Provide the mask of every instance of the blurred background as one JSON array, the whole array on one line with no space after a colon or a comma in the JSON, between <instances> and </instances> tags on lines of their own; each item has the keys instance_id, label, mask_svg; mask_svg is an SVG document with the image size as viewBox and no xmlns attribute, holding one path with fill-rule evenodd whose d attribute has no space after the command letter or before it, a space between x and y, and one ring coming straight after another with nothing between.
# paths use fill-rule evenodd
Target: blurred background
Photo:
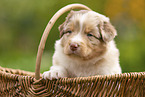
<instances>
[{"instance_id":1,"label":"blurred background","mask_svg":"<svg viewBox=\"0 0 145 97\"><path fill-rule=\"evenodd\" d=\"M0 0L0 66L5 67L35 72L35 61L38 47L40 39L45 28L47 24L50 19L55 13L57 11L64 6L74 3L81 3L86 5L95 11L105 15L110 18L112 23L118 31L118 36L115 38L117 46L120 51L120 62L123 72L138 72L145 71L145 0L40 0ZM58 26L64 21L67 14L65 14L59 18L56 23L53 27L48 37L45 50L43 55L41 69L41 73L48 69L52 64L52 57L54 50L54 44L55 40L59 39L59 35Z\"/></svg>"}]
</instances>

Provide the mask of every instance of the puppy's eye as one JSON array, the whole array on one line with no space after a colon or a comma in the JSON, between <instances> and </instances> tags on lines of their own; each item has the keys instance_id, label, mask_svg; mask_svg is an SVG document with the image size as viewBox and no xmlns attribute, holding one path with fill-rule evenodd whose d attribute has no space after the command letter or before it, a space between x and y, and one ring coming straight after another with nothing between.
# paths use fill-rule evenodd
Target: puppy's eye
<instances>
[{"instance_id":1,"label":"puppy's eye","mask_svg":"<svg viewBox=\"0 0 145 97\"><path fill-rule=\"evenodd\" d=\"M88 33L87 36L94 36L90 33Z\"/></svg>"},{"instance_id":2,"label":"puppy's eye","mask_svg":"<svg viewBox=\"0 0 145 97\"><path fill-rule=\"evenodd\" d=\"M65 33L72 33L72 31L68 31Z\"/></svg>"},{"instance_id":3,"label":"puppy's eye","mask_svg":"<svg viewBox=\"0 0 145 97\"><path fill-rule=\"evenodd\" d=\"M99 40L101 39L99 38L94 35L90 33L88 33L87 36L89 37L93 37Z\"/></svg>"},{"instance_id":4,"label":"puppy's eye","mask_svg":"<svg viewBox=\"0 0 145 97\"><path fill-rule=\"evenodd\" d=\"M69 30L70 31L64 31L63 34L69 35L73 32Z\"/></svg>"}]
</instances>

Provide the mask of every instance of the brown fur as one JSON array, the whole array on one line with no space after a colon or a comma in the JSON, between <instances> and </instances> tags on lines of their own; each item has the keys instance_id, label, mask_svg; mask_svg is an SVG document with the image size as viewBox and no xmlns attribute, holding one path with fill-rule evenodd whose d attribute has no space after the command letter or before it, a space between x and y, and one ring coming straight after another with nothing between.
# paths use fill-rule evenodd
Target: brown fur
<instances>
[{"instance_id":1,"label":"brown fur","mask_svg":"<svg viewBox=\"0 0 145 97\"><path fill-rule=\"evenodd\" d=\"M102 23L101 22L98 26L102 35L104 41L108 42L112 40L113 38L114 40L114 38L117 34L116 30L115 30L114 26L111 25L111 23L105 22Z\"/></svg>"}]
</instances>

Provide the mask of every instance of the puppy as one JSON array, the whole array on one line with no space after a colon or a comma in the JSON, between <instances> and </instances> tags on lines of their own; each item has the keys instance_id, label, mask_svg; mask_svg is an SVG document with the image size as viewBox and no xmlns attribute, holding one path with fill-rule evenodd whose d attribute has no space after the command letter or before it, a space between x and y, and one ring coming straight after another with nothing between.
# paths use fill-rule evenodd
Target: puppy
<instances>
[{"instance_id":1,"label":"puppy","mask_svg":"<svg viewBox=\"0 0 145 97\"><path fill-rule=\"evenodd\" d=\"M100 14L93 11L82 10L80 11L71 11L66 18L65 22L59 26L60 36L60 40L57 40L55 46L55 52L53 56L53 66L51 66L50 70L43 73L43 75L42 75L44 79L51 79L49 80L67 77L83 77L99 75L117 74L121 73L121 69L119 63L119 52L117 48L116 47L114 40L113 40L117 33L115 29L111 24L109 20L110 19L105 16Z\"/></svg>"}]
</instances>

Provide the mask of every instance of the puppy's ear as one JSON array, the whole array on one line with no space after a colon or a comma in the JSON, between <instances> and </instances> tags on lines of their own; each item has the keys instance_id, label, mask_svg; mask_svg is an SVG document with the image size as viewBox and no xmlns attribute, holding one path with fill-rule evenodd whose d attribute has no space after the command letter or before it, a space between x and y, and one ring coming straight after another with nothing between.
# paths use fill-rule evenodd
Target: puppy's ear
<instances>
[{"instance_id":1,"label":"puppy's ear","mask_svg":"<svg viewBox=\"0 0 145 97\"><path fill-rule=\"evenodd\" d=\"M65 22L58 27L60 34L60 38L63 36L64 32L63 28L64 30L64 26Z\"/></svg>"},{"instance_id":2,"label":"puppy's ear","mask_svg":"<svg viewBox=\"0 0 145 97\"><path fill-rule=\"evenodd\" d=\"M104 42L108 42L114 39L117 34L116 30L115 30L114 26L111 26L113 25L109 22L102 22L104 23L100 23L98 26L100 31L100 33Z\"/></svg>"},{"instance_id":3,"label":"puppy's ear","mask_svg":"<svg viewBox=\"0 0 145 97\"><path fill-rule=\"evenodd\" d=\"M64 27L69 21L72 16L75 12L76 11L71 10L69 14L67 16L65 22L58 27L60 34L60 39L64 34Z\"/></svg>"}]
</instances>

